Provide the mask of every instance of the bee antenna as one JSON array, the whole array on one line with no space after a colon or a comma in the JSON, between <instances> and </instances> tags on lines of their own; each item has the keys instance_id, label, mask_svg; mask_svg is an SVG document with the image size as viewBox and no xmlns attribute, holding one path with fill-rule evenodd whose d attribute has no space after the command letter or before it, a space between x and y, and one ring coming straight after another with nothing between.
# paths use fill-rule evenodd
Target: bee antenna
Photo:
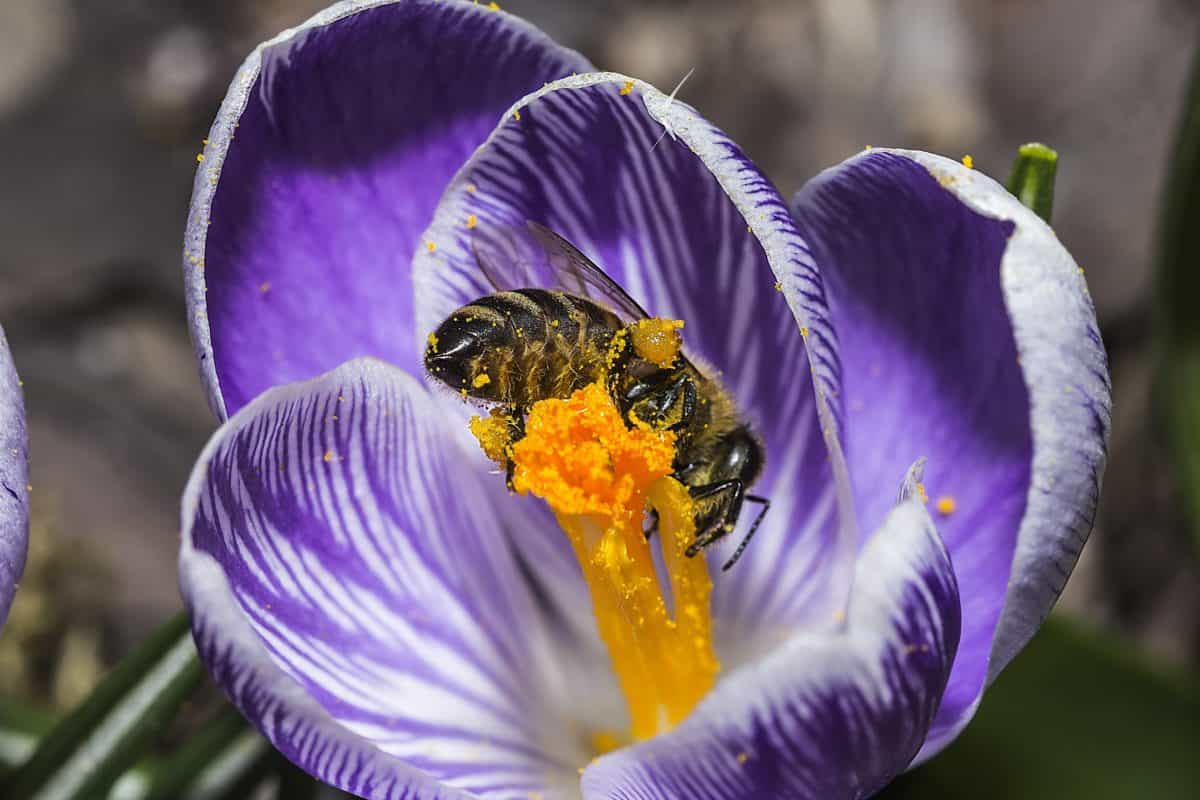
<instances>
[{"instance_id":1,"label":"bee antenna","mask_svg":"<svg viewBox=\"0 0 1200 800\"><path fill-rule=\"evenodd\" d=\"M692 67L683 77L678 83L668 97L667 108L674 102L679 91L695 71L696 67ZM650 153L654 150L666 135L670 134L673 141L676 139L676 134L669 124L664 124L664 131L654 143L650 149Z\"/></svg>"}]
</instances>

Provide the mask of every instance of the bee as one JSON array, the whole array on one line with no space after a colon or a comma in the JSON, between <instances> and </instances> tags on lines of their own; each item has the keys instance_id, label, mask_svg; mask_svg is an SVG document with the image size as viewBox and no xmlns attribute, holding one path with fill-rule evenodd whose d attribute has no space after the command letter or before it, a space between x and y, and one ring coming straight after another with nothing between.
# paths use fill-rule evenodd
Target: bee
<instances>
[{"instance_id":1,"label":"bee","mask_svg":"<svg viewBox=\"0 0 1200 800\"><path fill-rule=\"evenodd\" d=\"M566 396L601 379L627 423L633 416L655 428L677 434L672 476L686 487L695 502L695 538L685 552L690 558L733 531L746 501L762 507L746 535L723 567L726 571L738 561L769 508L770 500L747 492L760 475L765 461L764 447L721 384L681 352L666 368L641 356L634 345L633 326L650 315L575 246L543 225L530 221L523 227L503 228L491 244L477 235L471 242L475 260L495 291L457 309L430 335L424 357L425 367L434 378L467 397L504 407L509 421L510 442L523 438L524 416L535 402ZM648 538L657 529L657 513L652 510ZM513 465L509 462L507 479L511 489Z\"/></svg>"}]
</instances>

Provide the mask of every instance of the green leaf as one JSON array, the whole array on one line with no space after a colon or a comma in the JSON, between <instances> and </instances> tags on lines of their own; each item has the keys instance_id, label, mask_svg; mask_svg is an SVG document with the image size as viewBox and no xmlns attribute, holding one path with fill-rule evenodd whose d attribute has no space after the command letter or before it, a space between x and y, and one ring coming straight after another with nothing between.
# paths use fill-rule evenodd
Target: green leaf
<instances>
[{"instance_id":1,"label":"green leaf","mask_svg":"<svg viewBox=\"0 0 1200 800\"><path fill-rule=\"evenodd\" d=\"M1010 192L1047 222L1050 221L1052 210L1058 155L1056 151L1044 145L1036 143L1029 143L1020 147L1007 186Z\"/></svg>"},{"instance_id":2,"label":"green leaf","mask_svg":"<svg viewBox=\"0 0 1200 800\"><path fill-rule=\"evenodd\" d=\"M1179 478L1179 483L1197 547L1200 548L1200 312L1196 305L1200 298L1200 240L1196 228L1200 215L1200 54L1198 50L1194 63L1190 88L1183 110L1173 158L1169 165L1167 183L1159 226L1156 325L1159 353L1158 404Z\"/></svg>"},{"instance_id":3,"label":"green leaf","mask_svg":"<svg viewBox=\"0 0 1200 800\"><path fill-rule=\"evenodd\" d=\"M141 772L126 773L115 785L108 800L186 800L224 797L236 787L240 794L228 796L248 797L257 783L261 783L267 772L266 768L273 752L266 740L250 728L238 712L227 705L221 713L167 758L149 762Z\"/></svg>"},{"instance_id":4,"label":"green leaf","mask_svg":"<svg viewBox=\"0 0 1200 800\"><path fill-rule=\"evenodd\" d=\"M50 714L9 698L2 698L0 702L0 778L4 777L27 760L40 740L53 727L54 719Z\"/></svg>"},{"instance_id":5,"label":"green leaf","mask_svg":"<svg viewBox=\"0 0 1200 800\"><path fill-rule=\"evenodd\" d=\"M159 630L113 670L83 704L69 714L44 737L30 760L5 780L0 796L4 800L91 800L102 797L168 723L204 675L192 641L186 615L180 614Z\"/></svg>"},{"instance_id":6,"label":"green leaf","mask_svg":"<svg viewBox=\"0 0 1200 800\"><path fill-rule=\"evenodd\" d=\"M980 711L959 739L940 755L894 783L877 797L887 800L1021 799L1025 800L1085 798L1091 800L1192 797L1200 783L1200 691L1180 676L1166 676L1149 668L1112 641L1053 618L985 695Z\"/></svg>"}]
</instances>

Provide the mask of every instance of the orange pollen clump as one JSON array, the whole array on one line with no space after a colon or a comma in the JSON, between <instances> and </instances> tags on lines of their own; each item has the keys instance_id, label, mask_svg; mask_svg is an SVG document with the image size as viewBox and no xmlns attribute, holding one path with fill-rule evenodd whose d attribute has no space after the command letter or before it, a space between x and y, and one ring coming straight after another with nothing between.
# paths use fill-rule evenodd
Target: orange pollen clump
<instances>
[{"instance_id":1,"label":"orange pollen clump","mask_svg":"<svg viewBox=\"0 0 1200 800\"><path fill-rule=\"evenodd\" d=\"M527 419L525 437L513 446L514 488L521 493L531 492L543 498L559 513L579 515L634 516L641 520L648 487L656 480L670 473L674 454L674 433L626 427L604 387L594 382L564 400L544 400L534 405Z\"/></svg>"},{"instance_id":2,"label":"orange pollen clump","mask_svg":"<svg viewBox=\"0 0 1200 800\"><path fill-rule=\"evenodd\" d=\"M712 586L704 557L686 558L685 551L695 537L695 509L687 488L671 477L676 435L641 424L627 427L602 381L586 386L565 399L547 399L534 404L526 417L524 437L509 445L508 418L494 415L491 419L473 418L470 427L489 456L506 453L513 463L513 487L521 494L531 493L546 500L572 544L590 590L597 626L629 708L633 740L653 737L680 722L712 687L719 667L713 648L709 600ZM643 528L647 507L653 507L659 515L658 533L666 574L660 582Z\"/></svg>"}]
</instances>

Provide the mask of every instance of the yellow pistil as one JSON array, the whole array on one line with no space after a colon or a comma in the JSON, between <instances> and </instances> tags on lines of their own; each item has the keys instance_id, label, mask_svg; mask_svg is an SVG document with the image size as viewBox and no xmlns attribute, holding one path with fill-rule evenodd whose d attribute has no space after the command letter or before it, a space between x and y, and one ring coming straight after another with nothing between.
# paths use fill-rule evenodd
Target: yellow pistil
<instances>
[{"instance_id":1,"label":"yellow pistil","mask_svg":"<svg viewBox=\"0 0 1200 800\"><path fill-rule=\"evenodd\" d=\"M681 339L679 331L684 325L684 321L658 318L650 318L636 322L631 326L633 347L639 356L663 369L669 368L675 361L681 348Z\"/></svg>"},{"instance_id":2,"label":"yellow pistil","mask_svg":"<svg viewBox=\"0 0 1200 800\"><path fill-rule=\"evenodd\" d=\"M566 399L547 399L534 404L527 415L524 438L502 449L514 464L513 487L546 499L572 544L590 591L597 625L629 707L633 740L647 739L679 723L712 686L719 666L713 650L709 602L712 586L704 558L687 558L684 551L695 536L693 502L686 488L670 477L675 451L675 433L643 426L627 427L601 381L582 388ZM643 528L646 505L656 508L669 592L661 588ZM470 426L490 457L497 449L499 423L475 417Z\"/></svg>"}]
</instances>

